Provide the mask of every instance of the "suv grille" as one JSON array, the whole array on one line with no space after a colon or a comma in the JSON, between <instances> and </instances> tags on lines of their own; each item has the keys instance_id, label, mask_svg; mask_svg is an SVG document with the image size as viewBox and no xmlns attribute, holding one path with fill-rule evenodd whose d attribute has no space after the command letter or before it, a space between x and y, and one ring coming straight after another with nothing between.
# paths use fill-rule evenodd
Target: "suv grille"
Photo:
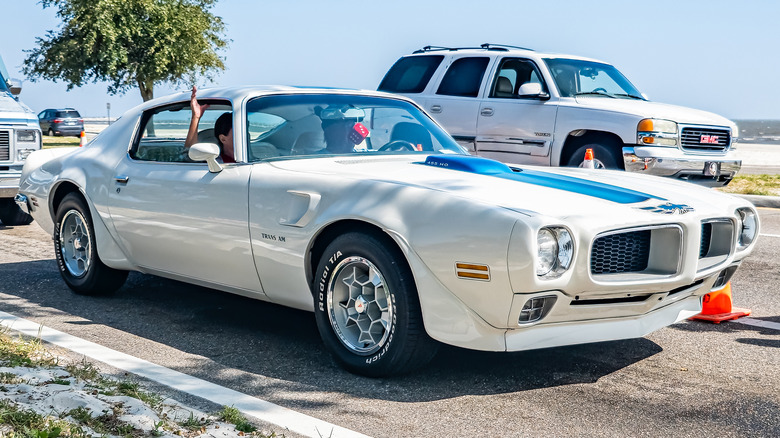
<instances>
[{"instance_id":1,"label":"suv grille","mask_svg":"<svg viewBox=\"0 0 780 438\"><path fill-rule=\"evenodd\" d=\"M10 131L0 131L0 161L10 161Z\"/></svg>"},{"instance_id":2,"label":"suv grille","mask_svg":"<svg viewBox=\"0 0 780 438\"><path fill-rule=\"evenodd\" d=\"M623 233L612 234L597 238L594 242L590 260L592 274L608 274L632 272L641 272L647 268L649 258L651 230L642 230Z\"/></svg>"},{"instance_id":3,"label":"suv grille","mask_svg":"<svg viewBox=\"0 0 780 438\"><path fill-rule=\"evenodd\" d=\"M690 127L683 127L681 137L681 145L684 150L709 152L712 151L723 151L729 146L731 141L730 136L730 131L725 129L698 128Z\"/></svg>"}]
</instances>

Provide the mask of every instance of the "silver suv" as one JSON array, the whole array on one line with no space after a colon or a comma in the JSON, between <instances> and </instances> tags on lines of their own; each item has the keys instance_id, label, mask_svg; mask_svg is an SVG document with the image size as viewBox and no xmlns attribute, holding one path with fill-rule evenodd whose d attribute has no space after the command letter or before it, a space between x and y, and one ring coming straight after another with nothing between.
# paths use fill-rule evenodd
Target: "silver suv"
<instances>
[{"instance_id":1,"label":"silver suv","mask_svg":"<svg viewBox=\"0 0 780 438\"><path fill-rule=\"evenodd\" d=\"M580 166L588 148L594 151L596 166L682 179L710 186L727 185L740 168L742 162L734 157L734 144L737 140L737 126L728 119L708 112L649 101L617 68L605 62L581 57L538 52L528 49L502 45L485 44L475 48L426 47L398 60L382 80L378 90L402 94L413 99L422 106L462 144L475 154L511 163L557 166Z\"/></svg>"}]
</instances>

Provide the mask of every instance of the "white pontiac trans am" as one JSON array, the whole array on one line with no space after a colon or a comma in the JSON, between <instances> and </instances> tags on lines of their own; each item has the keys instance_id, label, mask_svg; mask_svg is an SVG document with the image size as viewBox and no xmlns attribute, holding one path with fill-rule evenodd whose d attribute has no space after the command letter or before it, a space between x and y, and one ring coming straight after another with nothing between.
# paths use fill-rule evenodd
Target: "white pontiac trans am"
<instances>
[{"instance_id":1,"label":"white pontiac trans am","mask_svg":"<svg viewBox=\"0 0 780 438\"><path fill-rule=\"evenodd\" d=\"M377 92L283 87L252 87L204 90L199 103L208 105L198 127L198 143L184 147L191 115L188 92L153 100L131 109L84 148L42 150L31 155L24 168L17 202L53 235L59 270L70 289L81 294L105 294L121 287L131 269L314 312L321 337L336 361L351 372L372 376L401 373L427 363L439 342L484 351L513 351L639 337L700 312L703 294L723 287L755 245L759 226L756 209L744 200L687 183L617 171L515 166L468 155L418 106L406 98ZM235 163L225 158L213 131L216 119L231 112Z\"/></svg>"}]
</instances>

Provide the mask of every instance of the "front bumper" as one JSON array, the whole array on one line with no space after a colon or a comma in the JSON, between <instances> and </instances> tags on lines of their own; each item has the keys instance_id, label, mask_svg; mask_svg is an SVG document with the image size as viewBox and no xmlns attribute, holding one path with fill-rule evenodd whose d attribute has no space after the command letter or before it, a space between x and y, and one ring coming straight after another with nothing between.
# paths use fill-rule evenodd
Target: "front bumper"
<instances>
[{"instance_id":1,"label":"front bumper","mask_svg":"<svg viewBox=\"0 0 780 438\"><path fill-rule=\"evenodd\" d=\"M734 158L734 153L730 152L723 156L715 156L687 154L679 149L670 147L660 147L631 146L623 148L623 156L624 166L626 171L680 179L711 187L727 185L741 168L741 160Z\"/></svg>"},{"instance_id":2,"label":"front bumper","mask_svg":"<svg viewBox=\"0 0 780 438\"><path fill-rule=\"evenodd\" d=\"M515 351L580 344L624 339L639 338L676 322L681 321L701 312L701 296L692 295L643 315L628 317L607 318L596 320L541 324L524 328L509 330L505 335L507 351Z\"/></svg>"},{"instance_id":3,"label":"front bumper","mask_svg":"<svg viewBox=\"0 0 780 438\"><path fill-rule=\"evenodd\" d=\"M9 172L0 174L0 199L7 198L13 198L18 191L19 187L21 172Z\"/></svg>"}]
</instances>

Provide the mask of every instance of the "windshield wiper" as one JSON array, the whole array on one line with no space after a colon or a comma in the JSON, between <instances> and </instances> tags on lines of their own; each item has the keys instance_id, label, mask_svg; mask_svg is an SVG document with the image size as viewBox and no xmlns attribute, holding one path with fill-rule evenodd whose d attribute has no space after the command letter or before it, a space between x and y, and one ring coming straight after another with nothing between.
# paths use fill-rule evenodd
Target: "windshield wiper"
<instances>
[{"instance_id":1,"label":"windshield wiper","mask_svg":"<svg viewBox=\"0 0 780 438\"><path fill-rule=\"evenodd\" d=\"M631 98L641 100L645 100L643 97L639 96L632 95L628 94L617 93L613 95L616 96L618 96Z\"/></svg>"},{"instance_id":2,"label":"windshield wiper","mask_svg":"<svg viewBox=\"0 0 780 438\"><path fill-rule=\"evenodd\" d=\"M575 94L575 96L586 95L595 95L604 96L612 98L616 98L616 97L608 93L593 91L589 91L591 92L579 92Z\"/></svg>"}]
</instances>

